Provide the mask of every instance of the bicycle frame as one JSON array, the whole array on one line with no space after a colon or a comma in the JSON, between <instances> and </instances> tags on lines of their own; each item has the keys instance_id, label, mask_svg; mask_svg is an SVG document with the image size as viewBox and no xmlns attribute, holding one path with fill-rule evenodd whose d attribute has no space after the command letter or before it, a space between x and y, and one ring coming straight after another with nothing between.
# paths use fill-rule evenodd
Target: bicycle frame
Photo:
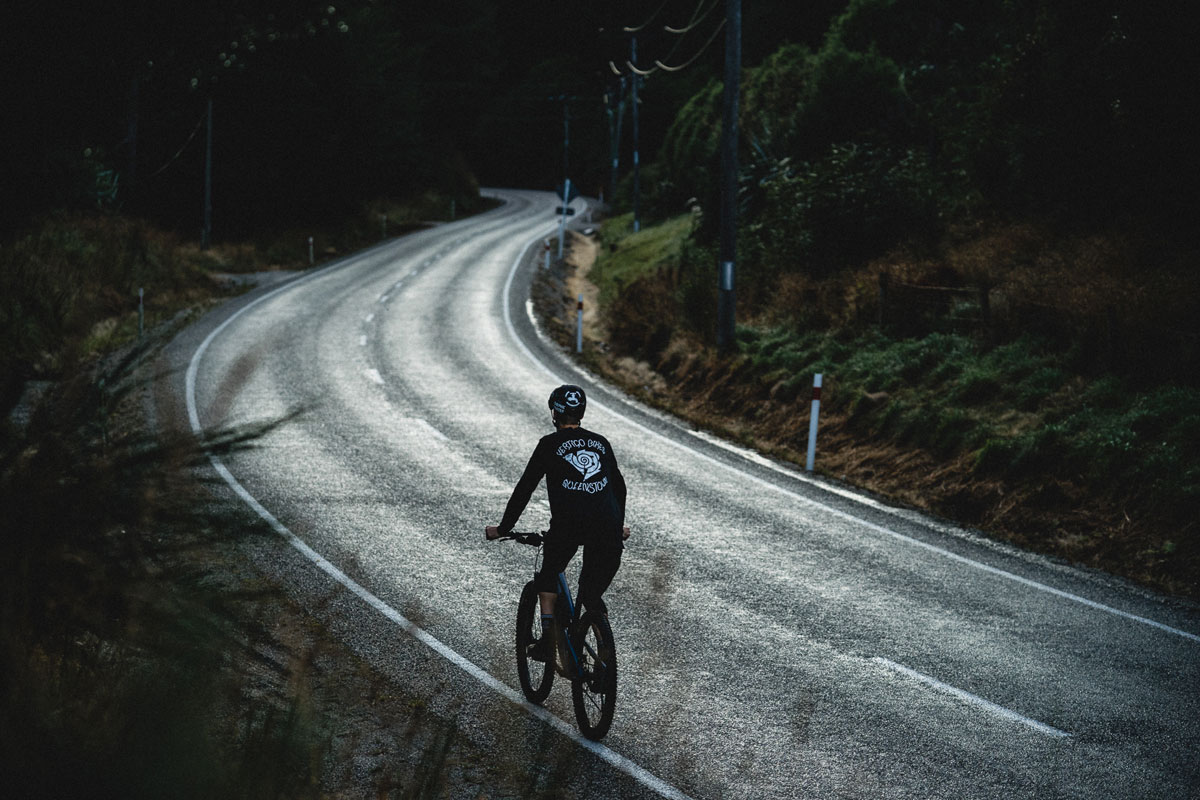
<instances>
[{"instance_id":1,"label":"bicycle frame","mask_svg":"<svg viewBox=\"0 0 1200 800\"><path fill-rule=\"evenodd\" d=\"M565 652L570 658L570 663L562 665L564 677L570 678L580 673L579 659L570 634L571 627L576 621L576 608L565 573L560 572L557 576L559 591L559 596L564 604L567 618L563 620L558 619L557 608L555 615L555 623L560 628L561 640L565 645Z\"/></svg>"}]
</instances>

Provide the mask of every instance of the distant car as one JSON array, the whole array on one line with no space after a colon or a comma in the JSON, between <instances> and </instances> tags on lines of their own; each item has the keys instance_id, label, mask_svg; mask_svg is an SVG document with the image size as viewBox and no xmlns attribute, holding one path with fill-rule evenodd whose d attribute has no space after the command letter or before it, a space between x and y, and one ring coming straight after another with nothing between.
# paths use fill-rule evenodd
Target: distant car
<instances>
[{"instance_id":1,"label":"distant car","mask_svg":"<svg viewBox=\"0 0 1200 800\"><path fill-rule=\"evenodd\" d=\"M562 206L556 207L555 214L558 215L573 215L575 212L574 208L568 207L564 209Z\"/></svg>"}]
</instances>

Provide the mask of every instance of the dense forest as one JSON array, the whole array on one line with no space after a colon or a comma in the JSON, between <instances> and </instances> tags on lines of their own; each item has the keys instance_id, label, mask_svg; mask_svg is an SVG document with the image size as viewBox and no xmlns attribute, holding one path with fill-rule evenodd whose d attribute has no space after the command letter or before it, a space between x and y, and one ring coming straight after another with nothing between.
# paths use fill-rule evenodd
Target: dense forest
<instances>
[{"instance_id":1,"label":"dense forest","mask_svg":"<svg viewBox=\"0 0 1200 800\"><path fill-rule=\"evenodd\" d=\"M919 3L890 0L852 0L814 46L789 41L746 68L742 85L741 224L747 235L743 257L763 274L752 274L746 288L753 294L786 264L804 263L809 271L821 275L879 254L900 241L937 238L953 223L991 218L1034 219L1056 226L1092 231L1146 223L1190 241L1197 194L1200 60L1177 24L1172 4L1023 2ZM715 82L689 99L673 121L648 181L648 208L661 219L681 212L690 197L713 209L722 87Z\"/></svg>"}]
</instances>

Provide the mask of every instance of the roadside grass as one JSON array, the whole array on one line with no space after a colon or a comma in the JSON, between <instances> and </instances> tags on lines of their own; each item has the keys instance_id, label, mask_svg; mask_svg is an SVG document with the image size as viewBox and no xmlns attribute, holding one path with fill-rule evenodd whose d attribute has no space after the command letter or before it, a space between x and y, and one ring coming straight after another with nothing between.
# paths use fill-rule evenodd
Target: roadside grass
<instances>
[{"instance_id":1,"label":"roadside grass","mask_svg":"<svg viewBox=\"0 0 1200 800\"><path fill-rule=\"evenodd\" d=\"M450 218L450 201L433 192L401 202L380 200L365 204L360 214L316 228L267 231L248 241L215 242L208 250L148 222L112 214L51 215L29 229L0 242L0 384L0 409L7 412L18 399L25 380L59 379L87 361L133 342L139 335L139 290L143 290L144 330L187 310L244 290L226 274L287 270L302 270L425 225ZM481 197L473 203L457 207L456 216L480 212L495 202ZM311 264L307 238L313 237ZM380 216L389 218L385 228Z\"/></svg>"},{"instance_id":2,"label":"roadside grass","mask_svg":"<svg viewBox=\"0 0 1200 800\"><path fill-rule=\"evenodd\" d=\"M613 255L600 258L589 277L601 290L601 300L606 306L618 301L621 296L623 287L646 276L661 270L672 270L678 268L680 247L694 225L692 215L680 215L662 223L645 227L634 234L632 214L625 214L606 221L600 232L602 249Z\"/></svg>"},{"instance_id":3,"label":"roadside grass","mask_svg":"<svg viewBox=\"0 0 1200 800\"><path fill-rule=\"evenodd\" d=\"M1096 491L1135 491L1182 522L1200 502L1200 464L1193 455L1200 450L1200 388L1171 385L1136 387L1132 381L1111 375L1093 381L1070 373L1062 356L1048 351L1032 336L989 349L966 335L936 333L919 339L893 340L873 330L852 337L742 327L738 339L759 380L781 388L775 396L795 400L810 384L815 371L829 375L828 410L847 412L852 423L865 436L882 435L947 457L968 453L978 473L1015 479L1058 474L1081 478Z\"/></svg>"},{"instance_id":4,"label":"roadside grass","mask_svg":"<svg viewBox=\"0 0 1200 800\"><path fill-rule=\"evenodd\" d=\"M805 449L795 419L807 416L813 373L825 374L823 417L838 429L838 441L866 466L867 487L880 476L886 458L922 453L931 474L909 476L905 502L918 502L924 492L934 509L1038 549L1068 555L1185 594L1200 595L1200 458L1200 389L1192 376L1157 367L1151 376L1125 370L1131 354L1114 350L1114 329L1150 335L1155 310L1168 306L1138 297L1138 315L1117 321L1119 328L1093 326L1136 279L1109 249L1090 242L1062 245L1063 256L1043 234L1020 228L1009 236L994 232L967 242L938 262L906 262L890 267L903 280L919 283L962 280L1005 281L1000 297L1008 304L1048 301L1051 286L1068 286L1059 325L1017 333L1003 325L989 332L953 321L929 331L904 333L874 324L874 280L869 272L845 274L818 286L799 276L783 286L777 304L749 317L737 330L738 353L720 357L697 329L680 323L692 314L687 283L672 276L702 269L684 261L697 255L684 240L689 231L680 219L630 235L625 217L602 230L605 244L591 273L610 286L604 314L613 333L611 362L633 355L666 379L653 391L642 378L629 388L640 396L782 457L794 458ZM590 355L592 365L620 382L631 371L598 363L602 356ZM1151 274L1155 297L1167 297L1162 270ZM904 475L889 475L887 486L905 483ZM844 479L856 481L852 463Z\"/></svg>"},{"instance_id":5,"label":"roadside grass","mask_svg":"<svg viewBox=\"0 0 1200 800\"><path fill-rule=\"evenodd\" d=\"M306 712L303 694L284 700L254 693L221 667L254 647L234 623L236 606L258 602L258 596L233 591L188 554L211 543L209 537L242 529L231 520L197 517L188 505L195 497L182 476L202 455L197 443L157 442L134 430L112 436L104 409L135 391L128 374L149 350L136 348L101 375L75 375L42 405L25 432L5 425L0 453L0 503L7 511L0 520L0 667L5 677L0 695L0 778L12 796L28 798L82 796L101 798L316 796L314 782L327 734ZM246 447L254 435L229 436L224 447Z\"/></svg>"}]
</instances>

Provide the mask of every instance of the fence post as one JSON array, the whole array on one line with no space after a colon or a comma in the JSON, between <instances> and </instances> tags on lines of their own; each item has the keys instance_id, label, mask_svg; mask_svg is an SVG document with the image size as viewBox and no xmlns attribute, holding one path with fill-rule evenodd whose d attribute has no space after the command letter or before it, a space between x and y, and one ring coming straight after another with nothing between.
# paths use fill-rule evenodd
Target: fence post
<instances>
[{"instance_id":1,"label":"fence post","mask_svg":"<svg viewBox=\"0 0 1200 800\"><path fill-rule=\"evenodd\" d=\"M883 326L886 320L886 310L888 299L889 275L885 272L880 272L878 277L879 287L879 298L878 325Z\"/></svg>"},{"instance_id":2,"label":"fence post","mask_svg":"<svg viewBox=\"0 0 1200 800\"><path fill-rule=\"evenodd\" d=\"M806 471L812 472L814 467L821 391L823 376L821 372L814 375L813 391L811 407L809 433L806 466Z\"/></svg>"},{"instance_id":3,"label":"fence post","mask_svg":"<svg viewBox=\"0 0 1200 800\"><path fill-rule=\"evenodd\" d=\"M583 296L581 292L578 296L577 309L577 325L576 350L577 354L582 352L583 322Z\"/></svg>"}]
</instances>

